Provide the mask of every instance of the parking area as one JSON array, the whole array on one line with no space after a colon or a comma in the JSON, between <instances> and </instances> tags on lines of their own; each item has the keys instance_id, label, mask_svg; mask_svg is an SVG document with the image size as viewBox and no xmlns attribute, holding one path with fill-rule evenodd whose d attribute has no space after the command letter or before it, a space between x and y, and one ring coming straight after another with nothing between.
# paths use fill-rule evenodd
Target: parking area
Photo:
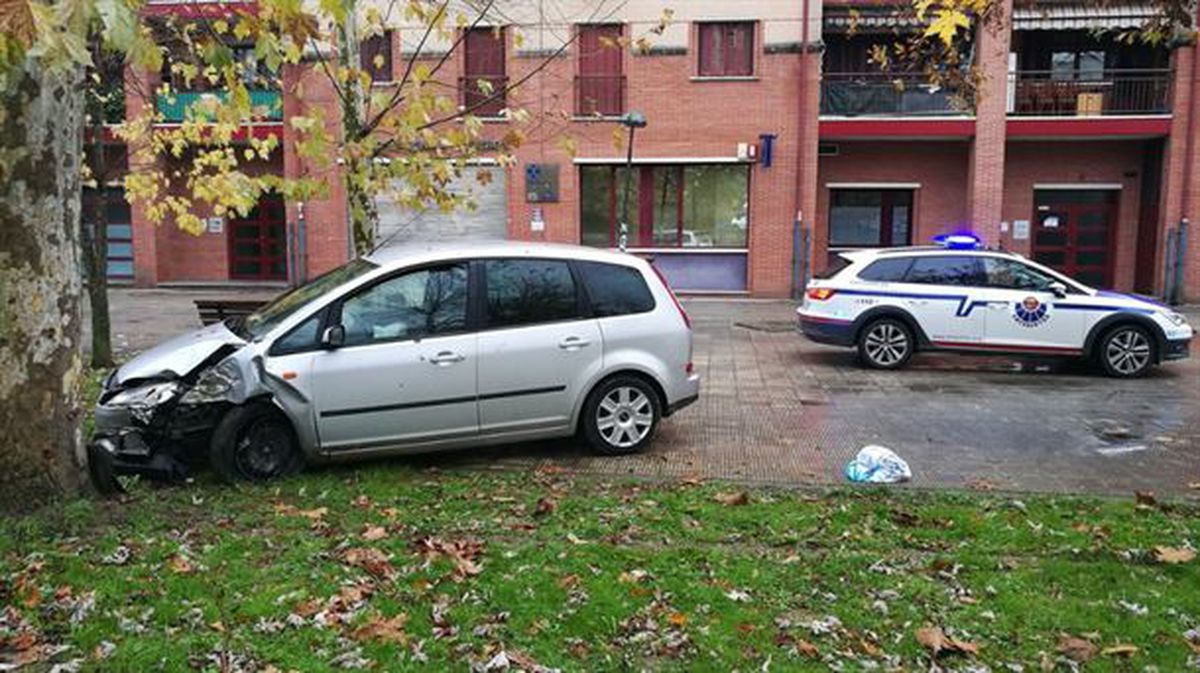
<instances>
[{"instance_id":1,"label":"parking area","mask_svg":"<svg viewBox=\"0 0 1200 673\"><path fill-rule=\"evenodd\" d=\"M567 443L555 442L466 451L409 459L434 466L491 469L528 469L553 465L583 473L671 478L726 479L756 483L790 485L844 483L842 468L864 444L882 444L899 453L912 466L915 486L1096 493L1200 493L1190 485L1200 482L1200 362L1190 360L1161 367L1142 380L1121 381L1104 378L1073 362L923 354L900 372L875 372L858 368L850 351L810 344L793 331L792 304L780 301L693 299L684 301L695 325L695 365L704 378L701 400L664 423L652 452L620 458L597 457ZM130 353L198 324L192 303L196 292L160 290L114 290L114 344ZM1200 316L1189 312L1194 325Z\"/></svg>"}]
</instances>

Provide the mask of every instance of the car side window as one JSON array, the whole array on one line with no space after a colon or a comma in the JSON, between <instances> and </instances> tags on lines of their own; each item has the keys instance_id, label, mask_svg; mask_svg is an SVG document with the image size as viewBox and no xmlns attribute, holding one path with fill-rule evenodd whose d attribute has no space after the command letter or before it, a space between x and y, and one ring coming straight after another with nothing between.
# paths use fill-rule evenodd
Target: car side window
<instances>
[{"instance_id":1,"label":"car side window","mask_svg":"<svg viewBox=\"0 0 1200 673\"><path fill-rule=\"evenodd\" d=\"M870 264L858 274L858 278L863 280L881 282L902 282L913 260L909 257L881 259Z\"/></svg>"},{"instance_id":2,"label":"car side window","mask_svg":"<svg viewBox=\"0 0 1200 673\"><path fill-rule=\"evenodd\" d=\"M648 312L655 308L655 300L641 272L634 268L620 265L595 262L575 262L588 296L593 314L597 317L608 317Z\"/></svg>"},{"instance_id":3,"label":"car side window","mask_svg":"<svg viewBox=\"0 0 1200 673\"><path fill-rule=\"evenodd\" d=\"M986 285L986 276L978 258L970 256L926 256L915 258L904 280L910 283L958 286L977 286L981 287Z\"/></svg>"},{"instance_id":4,"label":"car side window","mask_svg":"<svg viewBox=\"0 0 1200 673\"><path fill-rule=\"evenodd\" d=\"M301 323L275 342L270 349L270 355L281 355L299 352L315 348L318 344L318 331L327 310L323 309Z\"/></svg>"},{"instance_id":5,"label":"car side window","mask_svg":"<svg viewBox=\"0 0 1200 673\"><path fill-rule=\"evenodd\" d=\"M1044 291L1057 280L1038 270L1016 261L991 257L983 259L987 273L988 285L995 288Z\"/></svg>"},{"instance_id":6,"label":"car side window","mask_svg":"<svg viewBox=\"0 0 1200 673\"><path fill-rule=\"evenodd\" d=\"M486 324L490 327L523 325L568 320L580 317L576 287L568 262L559 260L515 259L495 259L484 262L484 272L486 287Z\"/></svg>"},{"instance_id":7,"label":"car side window","mask_svg":"<svg viewBox=\"0 0 1200 673\"><path fill-rule=\"evenodd\" d=\"M376 284L344 301L341 308L341 323L345 331L345 346L389 341L413 339L462 331L466 328L467 314L468 272L465 263L406 272Z\"/></svg>"}]
</instances>

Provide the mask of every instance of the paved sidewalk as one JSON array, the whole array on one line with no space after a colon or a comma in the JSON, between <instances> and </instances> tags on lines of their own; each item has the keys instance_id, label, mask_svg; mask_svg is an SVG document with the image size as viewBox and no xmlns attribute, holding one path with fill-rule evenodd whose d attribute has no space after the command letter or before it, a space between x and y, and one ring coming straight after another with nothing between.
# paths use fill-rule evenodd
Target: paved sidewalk
<instances>
[{"instance_id":1,"label":"paved sidewalk","mask_svg":"<svg viewBox=\"0 0 1200 673\"><path fill-rule=\"evenodd\" d=\"M1137 490L1200 494L1188 485L1200 481L1200 361L1190 360L1161 367L1142 380L1121 381L1104 378L1073 362L922 354L903 372L872 372L857 367L852 351L810 344L794 332L791 303L774 301L686 299L696 330L695 364L704 378L701 401L665 422L653 449L647 454L617 458L597 457L567 442L550 442L401 459L429 465L518 470L553 465L587 473L671 478L700 477L786 485L844 483L841 468L864 444L876 443L891 447L911 463L917 486L1106 493L1127 493ZM191 301L212 291L114 290L115 341L123 352L135 351L199 324ZM1190 311L1194 324L1200 324L1200 312Z\"/></svg>"}]
</instances>

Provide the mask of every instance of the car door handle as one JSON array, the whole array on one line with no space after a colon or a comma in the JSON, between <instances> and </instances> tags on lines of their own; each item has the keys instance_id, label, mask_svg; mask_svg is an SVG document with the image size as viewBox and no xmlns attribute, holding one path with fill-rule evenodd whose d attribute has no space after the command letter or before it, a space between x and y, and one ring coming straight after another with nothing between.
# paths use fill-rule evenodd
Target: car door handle
<instances>
[{"instance_id":1,"label":"car door handle","mask_svg":"<svg viewBox=\"0 0 1200 673\"><path fill-rule=\"evenodd\" d=\"M591 341L577 337L571 336L573 337L568 337L559 342L559 348L565 350L578 350L589 345Z\"/></svg>"},{"instance_id":2,"label":"car door handle","mask_svg":"<svg viewBox=\"0 0 1200 673\"><path fill-rule=\"evenodd\" d=\"M428 359L430 363L439 366L448 366L448 365L463 361L466 357L461 354L448 351L442 351Z\"/></svg>"}]
</instances>

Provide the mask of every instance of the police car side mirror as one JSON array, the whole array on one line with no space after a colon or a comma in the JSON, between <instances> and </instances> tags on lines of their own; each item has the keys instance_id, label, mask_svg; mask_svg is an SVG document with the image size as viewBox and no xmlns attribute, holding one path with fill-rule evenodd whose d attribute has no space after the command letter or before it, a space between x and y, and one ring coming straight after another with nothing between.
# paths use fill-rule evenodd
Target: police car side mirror
<instances>
[{"instance_id":1,"label":"police car side mirror","mask_svg":"<svg viewBox=\"0 0 1200 673\"><path fill-rule=\"evenodd\" d=\"M1064 298L1067 294L1067 286L1060 282L1053 282L1048 286L1048 290L1054 294L1057 298Z\"/></svg>"}]
</instances>

